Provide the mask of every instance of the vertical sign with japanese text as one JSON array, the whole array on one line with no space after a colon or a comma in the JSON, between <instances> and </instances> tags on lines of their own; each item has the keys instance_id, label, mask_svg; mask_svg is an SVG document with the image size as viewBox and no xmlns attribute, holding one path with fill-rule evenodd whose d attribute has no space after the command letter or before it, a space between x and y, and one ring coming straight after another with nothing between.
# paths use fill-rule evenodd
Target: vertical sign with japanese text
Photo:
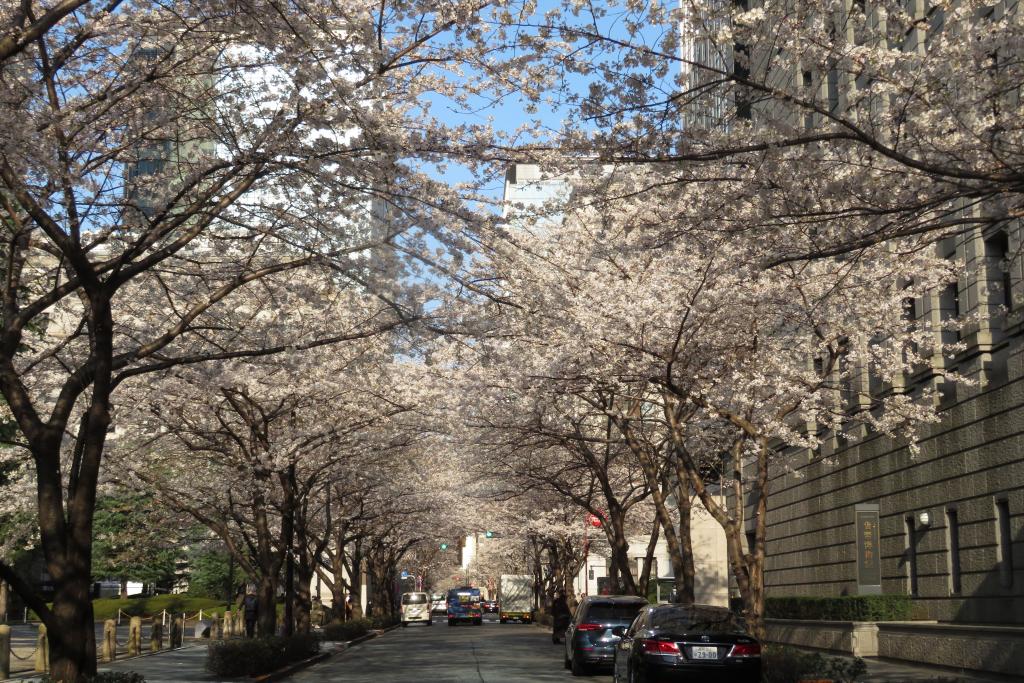
<instances>
[{"instance_id":1,"label":"vertical sign with japanese text","mask_svg":"<svg viewBox=\"0 0 1024 683\"><path fill-rule=\"evenodd\" d=\"M857 581L859 594L881 594L881 568L880 545L879 504L856 504L855 509L855 514L857 558Z\"/></svg>"}]
</instances>

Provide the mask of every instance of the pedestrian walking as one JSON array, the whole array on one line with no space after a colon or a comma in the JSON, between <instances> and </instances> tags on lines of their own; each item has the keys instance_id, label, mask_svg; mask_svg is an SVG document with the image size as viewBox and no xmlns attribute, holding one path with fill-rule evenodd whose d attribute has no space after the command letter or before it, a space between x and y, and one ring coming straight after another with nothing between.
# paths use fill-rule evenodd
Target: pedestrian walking
<instances>
[{"instance_id":1,"label":"pedestrian walking","mask_svg":"<svg viewBox=\"0 0 1024 683\"><path fill-rule=\"evenodd\" d=\"M254 585L249 585L245 595L242 600L241 606L244 612L245 634L247 638L253 638L255 635L255 631L258 614L259 602Z\"/></svg>"},{"instance_id":2,"label":"pedestrian walking","mask_svg":"<svg viewBox=\"0 0 1024 683\"><path fill-rule=\"evenodd\" d=\"M552 635L552 643L558 643L568 626L571 614L566 598L561 592L557 592L553 601L551 611L553 628Z\"/></svg>"}]
</instances>

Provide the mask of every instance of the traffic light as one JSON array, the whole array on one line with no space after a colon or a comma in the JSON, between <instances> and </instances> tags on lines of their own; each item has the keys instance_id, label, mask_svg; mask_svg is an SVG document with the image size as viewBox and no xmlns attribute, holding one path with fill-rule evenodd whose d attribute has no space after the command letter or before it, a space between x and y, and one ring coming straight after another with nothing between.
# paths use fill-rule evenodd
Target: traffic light
<instances>
[{"instance_id":1,"label":"traffic light","mask_svg":"<svg viewBox=\"0 0 1024 683\"><path fill-rule=\"evenodd\" d=\"M443 543L440 544L439 549L443 551L447 550L448 546L448 544L443 542Z\"/></svg>"},{"instance_id":2,"label":"traffic light","mask_svg":"<svg viewBox=\"0 0 1024 683\"><path fill-rule=\"evenodd\" d=\"M495 533L492 531L487 530L489 531L485 531L485 537L489 539L494 537Z\"/></svg>"}]
</instances>

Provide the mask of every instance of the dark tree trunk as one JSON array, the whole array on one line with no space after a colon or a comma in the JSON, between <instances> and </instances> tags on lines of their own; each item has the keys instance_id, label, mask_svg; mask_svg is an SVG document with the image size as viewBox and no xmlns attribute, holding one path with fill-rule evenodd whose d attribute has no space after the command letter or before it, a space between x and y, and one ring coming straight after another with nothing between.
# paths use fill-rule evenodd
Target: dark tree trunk
<instances>
[{"instance_id":1,"label":"dark tree trunk","mask_svg":"<svg viewBox=\"0 0 1024 683\"><path fill-rule=\"evenodd\" d=\"M680 544L679 552L680 566L674 569L676 597L676 602L689 603L695 602L695 568L692 547L692 502L688 480L682 479L677 489L678 511L679 516L678 537Z\"/></svg>"},{"instance_id":2,"label":"dark tree trunk","mask_svg":"<svg viewBox=\"0 0 1024 683\"><path fill-rule=\"evenodd\" d=\"M655 518L644 558L642 570L639 578L638 587L639 594L646 597L649 592L649 585L656 547L659 539L661 523L657 518Z\"/></svg>"},{"instance_id":3,"label":"dark tree trunk","mask_svg":"<svg viewBox=\"0 0 1024 683\"><path fill-rule=\"evenodd\" d=\"M311 627L312 597L310 588L315 573L307 557L304 553L296 564L295 605L294 617L295 621L295 633L302 634L309 634Z\"/></svg>"},{"instance_id":4,"label":"dark tree trunk","mask_svg":"<svg viewBox=\"0 0 1024 683\"><path fill-rule=\"evenodd\" d=\"M276 576L262 575L259 580L258 589L258 614L257 631L259 636L266 637L276 635L277 615L276 607L277 583Z\"/></svg>"}]
</instances>

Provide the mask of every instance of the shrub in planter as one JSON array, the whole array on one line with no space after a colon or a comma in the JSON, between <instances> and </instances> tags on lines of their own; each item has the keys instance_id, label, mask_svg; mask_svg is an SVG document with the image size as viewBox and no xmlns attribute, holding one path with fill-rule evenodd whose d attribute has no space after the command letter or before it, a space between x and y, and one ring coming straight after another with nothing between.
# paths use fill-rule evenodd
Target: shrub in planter
<instances>
[{"instance_id":1,"label":"shrub in planter","mask_svg":"<svg viewBox=\"0 0 1024 683\"><path fill-rule=\"evenodd\" d=\"M277 670L291 663L313 656L319 649L319 639L312 635L303 634L287 637L275 637L214 642L209 645L205 669L216 675L229 677L264 674Z\"/></svg>"},{"instance_id":2,"label":"shrub in planter","mask_svg":"<svg viewBox=\"0 0 1024 683\"><path fill-rule=\"evenodd\" d=\"M865 675L867 671L866 663L860 658L847 658L830 656L819 653L803 651L787 647L767 646L762 654L762 674L764 683L793 683L805 679L825 679L842 683L852 683Z\"/></svg>"},{"instance_id":3,"label":"shrub in planter","mask_svg":"<svg viewBox=\"0 0 1024 683\"><path fill-rule=\"evenodd\" d=\"M135 672L100 672L93 676L85 678L86 683L145 683L145 679L143 675ZM40 683L56 683L48 674L38 679Z\"/></svg>"},{"instance_id":4,"label":"shrub in planter","mask_svg":"<svg viewBox=\"0 0 1024 683\"><path fill-rule=\"evenodd\" d=\"M364 635L369 632L372 626L371 622L366 619L356 619L345 622L328 624L324 627L321 633L322 639L330 641L349 641Z\"/></svg>"},{"instance_id":5,"label":"shrub in planter","mask_svg":"<svg viewBox=\"0 0 1024 683\"><path fill-rule=\"evenodd\" d=\"M392 615L377 615L372 617L371 621L373 629L380 629L387 628L396 624L399 623L399 619Z\"/></svg>"},{"instance_id":6,"label":"shrub in planter","mask_svg":"<svg viewBox=\"0 0 1024 683\"><path fill-rule=\"evenodd\" d=\"M768 597L765 602L766 618L787 619L839 621L892 621L907 620L911 618L913 604L909 595L860 595L856 596L826 597Z\"/></svg>"}]
</instances>

